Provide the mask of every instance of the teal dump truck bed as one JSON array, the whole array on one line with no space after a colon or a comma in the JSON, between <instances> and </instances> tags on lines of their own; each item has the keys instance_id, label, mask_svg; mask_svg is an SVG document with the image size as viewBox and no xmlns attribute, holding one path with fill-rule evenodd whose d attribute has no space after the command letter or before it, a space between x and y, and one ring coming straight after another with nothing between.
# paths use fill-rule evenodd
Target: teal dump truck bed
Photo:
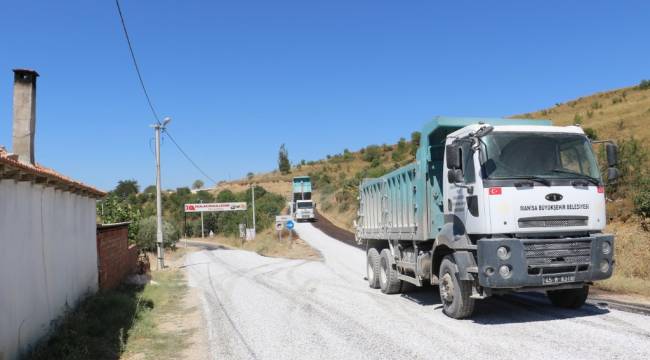
<instances>
[{"instance_id":1,"label":"teal dump truck bed","mask_svg":"<svg viewBox=\"0 0 650 360\"><path fill-rule=\"evenodd\" d=\"M496 126L501 125L551 125L550 121L544 120L452 117L437 117L423 127L421 141L416 157L416 162L398 169L379 178L364 180L359 187L360 201L357 223L357 238L359 242L369 239L390 239L423 241L434 239L444 223L442 195L442 171L444 155L444 146L447 135L468 125L484 123Z\"/></svg>"},{"instance_id":2,"label":"teal dump truck bed","mask_svg":"<svg viewBox=\"0 0 650 360\"><path fill-rule=\"evenodd\" d=\"M310 177L306 176L299 176L301 177L297 177L293 178L293 193L311 193L312 191L312 187L310 179Z\"/></svg>"}]
</instances>

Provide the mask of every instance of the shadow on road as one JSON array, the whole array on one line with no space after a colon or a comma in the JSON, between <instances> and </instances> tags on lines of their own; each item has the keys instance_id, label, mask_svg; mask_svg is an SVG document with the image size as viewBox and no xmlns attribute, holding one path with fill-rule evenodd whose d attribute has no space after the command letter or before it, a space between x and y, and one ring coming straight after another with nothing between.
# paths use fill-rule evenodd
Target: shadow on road
<instances>
[{"instance_id":1,"label":"shadow on road","mask_svg":"<svg viewBox=\"0 0 650 360\"><path fill-rule=\"evenodd\" d=\"M482 300L477 301L474 315L468 320L479 324L490 325L521 323L577 318L599 315L610 313L608 309L586 304L581 309L563 309L552 306L544 294L536 293L518 293L501 296L495 296ZM435 310L443 310L437 287L420 289L416 288L401 294L401 297L422 306L431 307Z\"/></svg>"}]
</instances>

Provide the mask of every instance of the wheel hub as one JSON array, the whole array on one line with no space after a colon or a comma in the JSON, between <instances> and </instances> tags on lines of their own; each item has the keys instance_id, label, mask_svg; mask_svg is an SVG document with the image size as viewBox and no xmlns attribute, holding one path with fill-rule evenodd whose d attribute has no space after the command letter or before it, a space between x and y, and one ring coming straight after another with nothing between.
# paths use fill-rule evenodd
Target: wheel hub
<instances>
[{"instance_id":1,"label":"wheel hub","mask_svg":"<svg viewBox=\"0 0 650 360\"><path fill-rule=\"evenodd\" d=\"M440 290L441 299L447 303L453 302L454 295L454 286L453 281L449 273L445 273L445 274L442 278L439 286Z\"/></svg>"}]
</instances>

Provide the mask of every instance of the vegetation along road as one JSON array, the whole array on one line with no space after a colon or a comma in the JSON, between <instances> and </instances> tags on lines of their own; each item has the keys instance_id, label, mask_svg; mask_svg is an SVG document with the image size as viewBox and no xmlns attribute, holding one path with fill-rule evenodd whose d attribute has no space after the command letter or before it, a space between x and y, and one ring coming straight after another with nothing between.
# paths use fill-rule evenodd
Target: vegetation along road
<instances>
[{"instance_id":1,"label":"vegetation along road","mask_svg":"<svg viewBox=\"0 0 650 360\"><path fill-rule=\"evenodd\" d=\"M453 320L443 314L437 292L430 288L389 296L368 288L365 279L365 253L361 250L337 241L309 224L301 223L296 226L299 236L324 255L322 261L289 260L259 256L254 253L236 250L208 250L189 254L185 261L191 286L199 288L207 322L212 358L259 359L329 358L333 359L434 358L442 354L447 358L519 358L523 355L530 359L585 359L608 358L650 358L650 317L588 304L580 310L565 310L552 307L544 297L531 294L494 298L481 302L472 320Z\"/></svg>"}]
</instances>

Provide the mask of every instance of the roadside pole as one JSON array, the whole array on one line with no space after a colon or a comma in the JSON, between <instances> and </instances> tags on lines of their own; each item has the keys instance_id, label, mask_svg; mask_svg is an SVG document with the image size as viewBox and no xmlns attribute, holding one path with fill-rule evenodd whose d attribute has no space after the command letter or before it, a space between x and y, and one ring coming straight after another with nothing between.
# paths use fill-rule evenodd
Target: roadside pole
<instances>
[{"instance_id":1,"label":"roadside pole","mask_svg":"<svg viewBox=\"0 0 650 360\"><path fill-rule=\"evenodd\" d=\"M160 153L160 142L161 130L164 130L166 125L171 121L171 118L167 117L163 120L163 123L158 123L151 126L155 128L156 167L156 195L157 217L157 246L158 268L160 270L164 268L164 259L162 221L161 191Z\"/></svg>"},{"instance_id":2,"label":"roadside pole","mask_svg":"<svg viewBox=\"0 0 650 360\"><path fill-rule=\"evenodd\" d=\"M255 203L255 186L253 182L251 185L252 206L253 218L252 217L253 222L253 239L256 235L256 222Z\"/></svg>"},{"instance_id":3,"label":"roadside pole","mask_svg":"<svg viewBox=\"0 0 650 360\"><path fill-rule=\"evenodd\" d=\"M201 238L204 239L204 233L205 235L204 228L204 216L203 211L200 212L201 218L201 230L202 234ZM200 202L201 203L203 203L202 199Z\"/></svg>"}]
</instances>

